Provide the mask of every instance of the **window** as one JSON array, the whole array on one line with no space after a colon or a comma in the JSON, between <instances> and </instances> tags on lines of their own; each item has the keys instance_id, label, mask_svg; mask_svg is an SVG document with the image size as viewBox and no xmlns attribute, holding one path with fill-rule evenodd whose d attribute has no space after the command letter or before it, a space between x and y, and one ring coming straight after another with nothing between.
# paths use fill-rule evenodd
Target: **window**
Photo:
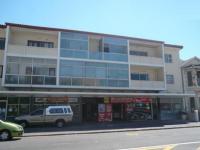
<instances>
[{"instance_id":1,"label":"window","mask_svg":"<svg viewBox=\"0 0 200 150\"><path fill-rule=\"evenodd\" d=\"M2 78L3 70L3 65L0 65L0 78Z\"/></svg>"},{"instance_id":2,"label":"window","mask_svg":"<svg viewBox=\"0 0 200 150\"><path fill-rule=\"evenodd\" d=\"M52 108L49 110L50 114L61 113L63 113L63 108Z\"/></svg>"},{"instance_id":3,"label":"window","mask_svg":"<svg viewBox=\"0 0 200 150\"><path fill-rule=\"evenodd\" d=\"M170 74L166 75L166 78L167 84L174 84L174 76L172 75L168 75Z\"/></svg>"},{"instance_id":4,"label":"window","mask_svg":"<svg viewBox=\"0 0 200 150\"><path fill-rule=\"evenodd\" d=\"M131 73L131 80L149 80L149 75L146 73Z\"/></svg>"},{"instance_id":5,"label":"window","mask_svg":"<svg viewBox=\"0 0 200 150\"><path fill-rule=\"evenodd\" d=\"M53 48L54 47L54 43L52 42L36 41L28 40L28 44L26 45L36 47L42 47Z\"/></svg>"},{"instance_id":6,"label":"window","mask_svg":"<svg viewBox=\"0 0 200 150\"><path fill-rule=\"evenodd\" d=\"M3 49L1 50L5 49L5 38L0 38L0 49Z\"/></svg>"},{"instance_id":7,"label":"window","mask_svg":"<svg viewBox=\"0 0 200 150\"><path fill-rule=\"evenodd\" d=\"M130 55L143 56L148 56L148 53L143 51L130 51Z\"/></svg>"},{"instance_id":8,"label":"window","mask_svg":"<svg viewBox=\"0 0 200 150\"><path fill-rule=\"evenodd\" d=\"M56 72L56 69L54 68L49 68L49 76L55 76Z\"/></svg>"},{"instance_id":9,"label":"window","mask_svg":"<svg viewBox=\"0 0 200 150\"><path fill-rule=\"evenodd\" d=\"M165 54L165 62L168 63L172 63L172 55L170 54Z\"/></svg>"},{"instance_id":10,"label":"window","mask_svg":"<svg viewBox=\"0 0 200 150\"><path fill-rule=\"evenodd\" d=\"M192 73L193 72L189 71L187 73L187 78L188 86L193 86L192 77Z\"/></svg>"},{"instance_id":11,"label":"window","mask_svg":"<svg viewBox=\"0 0 200 150\"><path fill-rule=\"evenodd\" d=\"M43 109L38 109L40 110L37 110L31 113L31 115L43 115Z\"/></svg>"}]
</instances>

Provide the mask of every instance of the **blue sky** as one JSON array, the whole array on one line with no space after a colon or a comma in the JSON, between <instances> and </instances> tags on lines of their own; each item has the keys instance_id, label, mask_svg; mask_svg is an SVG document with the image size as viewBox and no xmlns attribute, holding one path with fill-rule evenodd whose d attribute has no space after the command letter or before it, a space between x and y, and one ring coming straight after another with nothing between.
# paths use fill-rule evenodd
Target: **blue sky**
<instances>
[{"instance_id":1,"label":"blue sky","mask_svg":"<svg viewBox=\"0 0 200 150\"><path fill-rule=\"evenodd\" d=\"M129 36L143 38L165 41L166 43L183 45L184 47L180 54L181 59L187 59L194 56L200 57L200 50L199 46L200 40L200 0L125 0L54 0L0 0L1 9L0 18L0 24L4 24L5 22L9 22L34 25L74 29L96 32Z\"/></svg>"}]
</instances>

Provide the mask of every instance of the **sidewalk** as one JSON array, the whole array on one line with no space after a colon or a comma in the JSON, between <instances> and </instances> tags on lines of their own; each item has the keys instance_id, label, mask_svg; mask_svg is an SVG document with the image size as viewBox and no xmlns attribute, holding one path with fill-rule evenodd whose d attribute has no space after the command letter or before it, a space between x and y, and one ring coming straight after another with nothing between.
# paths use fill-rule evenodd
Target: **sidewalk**
<instances>
[{"instance_id":1,"label":"sidewalk","mask_svg":"<svg viewBox=\"0 0 200 150\"><path fill-rule=\"evenodd\" d=\"M158 130L170 129L185 128L189 128L200 127L200 122L196 122L176 121L136 121L134 122L121 122L101 123L90 123L70 124L65 127L61 128L59 128L50 126L34 127L26 128L25 130L24 137L39 136L44 136L63 135L84 134L89 134L104 133L117 132L136 131Z\"/></svg>"}]
</instances>

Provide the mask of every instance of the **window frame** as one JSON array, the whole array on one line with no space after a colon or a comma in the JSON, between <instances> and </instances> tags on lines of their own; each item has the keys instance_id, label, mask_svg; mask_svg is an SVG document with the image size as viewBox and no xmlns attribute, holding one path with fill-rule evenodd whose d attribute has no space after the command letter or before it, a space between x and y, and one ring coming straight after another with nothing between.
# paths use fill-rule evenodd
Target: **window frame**
<instances>
[{"instance_id":1,"label":"window frame","mask_svg":"<svg viewBox=\"0 0 200 150\"><path fill-rule=\"evenodd\" d=\"M5 50L5 45L6 39L4 37L0 37L0 50ZM2 41L3 45L1 47L1 43Z\"/></svg>"},{"instance_id":2,"label":"window frame","mask_svg":"<svg viewBox=\"0 0 200 150\"><path fill-rule=\"evenodd\" d=\"M166 63L173 63L173 61L172 54L164 54L165 62Z\"/></svg>"},{"instance_id":3,"label":"window frame","mask_svg":"<svg viewBox=\"0 0 200 150\"><path fill-rule=\"evenodd\" d=\"M50 48L54 48L54 42L38 41L32 40L28 40L27 42L27 46L39 47Z\"/></svg>"},{"instance_id":4,"label":"window frame","mask_svg":"<svg viewBox=\"0 0 200 150\"><path fill-rule=\"evenodd\" d=\"M174 76L173 74L166 74L166 83L169 84L174 84L175 83Z\"/></svg>"}]
</instances>

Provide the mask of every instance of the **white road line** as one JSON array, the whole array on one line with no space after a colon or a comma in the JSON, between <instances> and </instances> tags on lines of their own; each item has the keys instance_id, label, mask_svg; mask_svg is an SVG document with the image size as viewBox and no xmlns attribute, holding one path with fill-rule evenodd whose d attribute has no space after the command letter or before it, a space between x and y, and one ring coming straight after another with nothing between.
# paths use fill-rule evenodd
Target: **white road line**
<instances>
[{"instance_id":1,"label":"white road line","mask_svg":"<svg viewBox=\"0 0 200 150\"><path fill-rule=\"evenodd\" d=\"M200 141L193 141L195 142L191 142L177 143L170 144L160 145L149 146L141 147L133 148L121 149L118 150L132 150L147 149L151 149L162 148L168 146L172 146L185 145L196 144L200 143Z\"/></svg>"}]
</instances>

